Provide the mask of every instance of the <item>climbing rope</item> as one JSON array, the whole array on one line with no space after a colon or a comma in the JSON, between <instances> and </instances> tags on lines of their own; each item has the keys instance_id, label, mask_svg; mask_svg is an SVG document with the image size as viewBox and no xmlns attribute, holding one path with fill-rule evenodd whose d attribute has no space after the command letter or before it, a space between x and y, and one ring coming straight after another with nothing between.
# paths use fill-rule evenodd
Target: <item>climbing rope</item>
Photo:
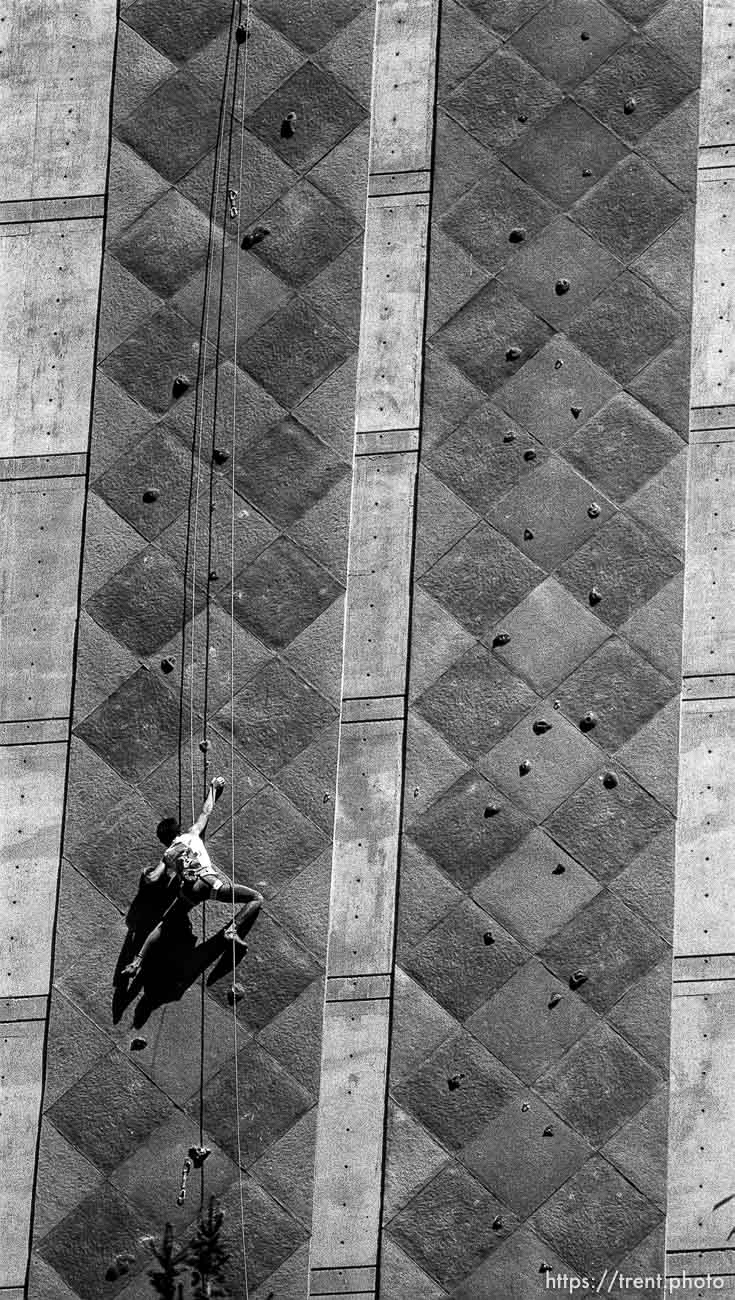
<instances>
[{"instance_id":1,"label":"climbing rope","mask_svg":"<svg viewBox=\"0 0 735 1300\"><path fill-rule=\"evenodd\" d=\"M183 822L184 750L184 705L186 678L187 609L190 589L189 729L189 780L192 824L196 816L195 735L196 657L194 614L196 607L206 367L210 340L210 312L212 304L214 252L217 238L216 223L218 197L226 192L227 206L223 213L217 306L216 363L221 354L228 217L237 221L233 337L233 353L230 503L230 774L231 785L235 774L234 716L234 680L235 476L237 411L237 354L238 348L240 209L244 167L244 108L247 86L248 46L251 12L250 0L233 0L221 96L210 202L209 225L197 367L185 553L180 684L178 766L178 821ZM209 767L209 664L211 625L211 598L213 543L214 475L219 397L219 371L215 363L209 454L206 584L205 589L204 665L202 689L202 722L203 786L207 790ZM200 1210L203 1205L205 1189L204 1162L209 1152L204 1146L204 1113L206 984L203 971L200 986L199 1146L191 1148L184 1162L178 1198L179 1205L186 1199L188 1179L193 1167L200 1170ZM236 1120L241 1239L245 1300L249 1293L242 1163L237 1004L232 990ZM232 187L232 164L241 50L243 54L238 189ZM233 42L235 52L232 73L225 185L221 187L227 96L231 73ZM237 957L234 930L236 907L233 891L231 900L232 940L232 978L234 987ZM230 824L231 873L233 885L235 876L234 801ZM201 939L206 940L206 902L202 906Z\"/></svg>"}]
</instances>

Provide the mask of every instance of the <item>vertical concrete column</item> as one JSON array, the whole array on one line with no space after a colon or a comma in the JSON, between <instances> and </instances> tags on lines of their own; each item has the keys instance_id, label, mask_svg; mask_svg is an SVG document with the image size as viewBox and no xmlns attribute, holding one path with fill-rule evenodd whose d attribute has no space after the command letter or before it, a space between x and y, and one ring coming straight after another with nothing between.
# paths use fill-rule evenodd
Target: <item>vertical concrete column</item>
<instances>
[{"instance_id":1,"label":"vertical concrete column","mask_svg":"<svg viewBox=\"0 0 735 1300\"><path fill-rule=\"evenodd\" d=\"M377 0L369 172L359 353L335 826L310 1265L309 1296L349 1294L356 1300L378 1295L378 1258L399 836L402 797L413 532L421 414L421 392L438 12L439 0Z\"/></svg>"},{"instance_id":2,"label":"vertical concrete column","mask_svg":"<svg viewBox=\"0 0 735 1300\"><path fill-rule=\"evenodd\" d=\"M713 1293L735 1295L735 835L735 344L735 14L730 0L705 0L693 316L692 375L683 647L683 697L681 721L673 979L667 1242L667 1274L672 1278L718 1276L726 1280Z\"/></svg>"},{"instance_id":3,"label":"vertical concrete column","mask_svg":"<svg viewBox=\"0 0 735 1300\"><path fill-rule=\"evenodd\" d=\"M23 1296L27 1269L62 827L98 297L109 129L109 103L116 20L115 0L5 0L1 4L0 99L3 127L3 162L0 171L0 293L3 323L0 341L0 909L0 1291L10 1299Z\"/></svg>"}]
</instances>

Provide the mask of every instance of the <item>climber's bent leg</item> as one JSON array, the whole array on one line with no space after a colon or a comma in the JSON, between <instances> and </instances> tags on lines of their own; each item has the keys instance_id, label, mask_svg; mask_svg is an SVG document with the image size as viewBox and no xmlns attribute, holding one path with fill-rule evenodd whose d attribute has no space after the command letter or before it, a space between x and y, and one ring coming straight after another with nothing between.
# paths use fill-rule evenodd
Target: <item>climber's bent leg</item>
<instances>
[{"instance_id":1,"label":"climber's bent leg","mask_svg":"<svg viewBox=\"0 0 735 1300\"><path fill-rule=\"evenodd\" d=\"M244 936L251 926L253 917L258 913L264 902L263 895L258 891L244 885L234 885L224 887L217 894L218 901L225 902L246 904L238 912L224 932L224 937L229 943L233 941L241 947L247 948Z\"/></svg>"},{"instance_id":2,"label":"climber's bent leg","mask_svg":"<svg viewBox=\"0 0 735 1300\"><path fill-rule=\"evenodd\" d=\"M132 980L140 974L144 963L150 952L161 939L164 933L165 928L175 922L179 917L187 914L190 909L180 897L168 909L161 920L148 935L138 954L122 971L122 975Z\"/></svg>"}]
</instances>

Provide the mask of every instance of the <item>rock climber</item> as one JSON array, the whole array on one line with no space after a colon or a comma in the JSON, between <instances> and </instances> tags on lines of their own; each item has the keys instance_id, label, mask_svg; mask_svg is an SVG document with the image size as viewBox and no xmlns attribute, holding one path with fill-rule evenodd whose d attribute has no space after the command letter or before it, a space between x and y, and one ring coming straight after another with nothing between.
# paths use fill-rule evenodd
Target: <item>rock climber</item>
<instances>
[{"instance_id":1,"label":"rock climber","mask_svg":"<svg viewBox=\"0 0 735 1300\"><path fill-rule=\"evenodd\" d=\"M132 981L139 975L152 948L165 938L166 932L187 916L201 902L212 900L223 903L240 903L244 905L224 931L223 938L241 951L247 951L247 944L243 936L263 903L263 895L247 886L230 882L215 869L202 838L215 805L225 785L224 778L218 777L213 779L199 816L189 830L182 833L176 818L168 817L159 822L156 833L164 848L164 853L156 866L143 870L143 885L165 884L172 891L173 899L159 923L147 937L139 952L121 974Z\"/></svg>"}]
</instances>

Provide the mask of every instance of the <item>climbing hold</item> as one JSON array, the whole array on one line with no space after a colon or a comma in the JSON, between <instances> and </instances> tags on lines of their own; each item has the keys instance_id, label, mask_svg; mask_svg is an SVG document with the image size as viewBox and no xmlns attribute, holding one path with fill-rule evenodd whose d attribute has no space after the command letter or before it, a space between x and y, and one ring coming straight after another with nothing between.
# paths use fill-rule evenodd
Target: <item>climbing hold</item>
<instances>
[{"instance_id":1,"label":"climbing hold","mask_svg":"<svg viewBox=\"0 0 735 1300\"><path fill-rule=\"evenodd\" d=\"M587 41L590 39L590 35L587 31L583 30L580 34L580 39L583 41Z\"/></svg>"},{"instance_id":2,"label":"climbing hold","mask_svg":"<svg viewBox=\"0 0 735 1300\"><path fill-rule=\"evenodd\" d=\"M555 291L558 296L561 296L567 293L571 289L570 281L566 278L560 278L555 285Z\"/></svg>"},{"instance_id":3,"label":"climbing hold","mask_svg":"<svg viewBox=\"0 0 735 1300\"><path fill-rule=\"evenodd\" d=\"M509 241L513 243L519 243L524 241L526 237L526 230L521 227L516 227L511 230L509 236Z\"/></svg>"},{"instance_id":4,"label":"climbing hold","mask_svg":"<svg viewBox=\"0 0 735 1300\"><path fill-rule=\"evenodd\" d=\"M504 443L511 443L515 441L516 436L514 432L509 431L504 434Z\"/></svg>"},{"instance_id":5,"label":"climbing hold","mask_svg":"<svg viewBox=\"0 0 735 1300\"><path fill-rule=\"evenodd\" d=\"M144 490L142 498L146 504L151 504L155 502L159 499L160 493L158 489L154 488Z\"/></svg>"},{"instance_id":6,"label":"climbing hold","mask_svg":"<svg viewBox=\"0 0 735 1300\"><path fill-rule=\"evenodd\" d=\"M113 1281L129 1273L130 1266L134 1261L134 1257L128 1254L117 1254L107 1268L105 1275L106 1280Z\"/></svg>"},{"instance_id":7,"label":"climbing hold","mask_svg":"<svg viewBox=\"0 0 735 1300\"><path fill-rule=\"evenodd\" d=\"M553 875L560 875L564 874L566 870L565 866L561 863L557 863L553 869L552 872Z\"/></svg>"},{"instance_id":8,"label":"climbing hold","mask_svg":"<svg viewBox=\"0 0 735 1300\"><path fill-rule=\"evenodd\" d=\"M533 723L532 728L534 734L539 735L545 734L547 732L552 729L552 725L546 719L538 719Z\"/></svg>"},{"instance_id":9,"label":"climbing hold","mask_svg":"<svg viewBox=\"0 0 735 1300\"><path fill-rule=\"evenodd\" d=\"M602 780L603 784L606 789L615 789L618 785L618 778L615 773L608 771L603 776Z\"/></svg>"},{"instance_id":10,"label":"climbing hold","mask_svg":"<svg viewBox=\"0 0 735 1300\"><path fill-rule=\"evenodd\" d=\"M550 999L548 1003L549 1009L552 1009L558 1005L561 1000L562 996L560 993L554 993Z\"/></svg>"},{"instance_id":11,"label":"climbing hold","mask_svg":"<svg viewBox=\"0 0 735 1300\"><path fill-rule=\"evenodd\" d=\"M543 1136L548 1137L554 1135L554 1131L552 1125L547 1125L543 1131Z\"/></svg>"},{"instance_id":12,"label":"climbing hold","mask_svg":"<svg viewBox=\"0 0 735 1300\"><path fill-rule=\"evenodd\" d=\"M257 226L250 232L245 235L241 242L241 248L247 250L258 244L270 234L270 229L264 226Z\"/></svg>"},{"instance_id":13,"label":"climbing hold","mask_svg":"<svg viewBox=\"0 0 735 1300\"><path fill-rule=\"evenodd\" d=\"M529 528L525 528L524 531L523 538L526 542L534 539L534 533Z\"/></svg>"},{"instance_id":14,"label":"climbing hold","mask_svg":"<svg viewBox=\"0 0 735 1300\"><path fill-rule=\"evenodd\" d=\"M193 1146L189 1148L188 1154L192 1161L194 1168L201 1168L207 1158L211 1153L210 1149L203 1146Z\"/></svg>"},{"instance_id":15,"label":"climbing hold","mask_svg":"<svg viewBox=\"0 0 735 1300\"><path fill-rule=\"evenodd\" d=\"M503 632L499 632L494 636L492 643L492 648L505 646L510 642L511 638L510 634Z\"/></svg>"},{"instance_id":16,"label":"climbing hold","mask_svg":"<svg viewBox=\"0 0 735 1300\"><path fill-rule=\"evenodd\" d=\"M563 359L557 358L553 367L558 370L563 367L564 363Z\"/></svg>"},{"instance_id":17,"label":"climbing hold","mask_svg":"<svg viewBox=\"0 0 735 1300\"><path fill-rule=\"evenodd\" d=\"M520 358L522 354L522 349L513 345L506 350L506 360L513 361Z\"/></svg>"},{"instance_id":18,"label":"climbing hold","mask_svg":"<svg viewBox=\"0 0 735 1300\"><path fill-rule=\"evenodd\" d=\"M529 1103L525 1102L523 1102L521 1106L521 1111L525 1113L529 1111L530 1107Z\"/></svg>"},{"instance_id":19,"label":"climbing hold","mask_svg":"<svg viewBox=\"0 0 735 1300\"><path fill-rule=\"evenodd\" d=\"M503 1226L502 1216L498 1214L494 1218L492 1222L492 1228L497 1231L501 1230Z\"/></svg>"},{"instance_id":20,"label":"climbing hold","mask_svg":"<svg viewBox=\"0 0 735 1300\"><path fill-rule=\"evenodd\" d=\"M539 1273L547 1273L552 1271L551 1266L547 1262L543 1261L538 1269Z\"/></svg>"},{"instance_id":21,"label":"climbing hold","mask_svg":"<svg viewBox=\"0 0 735 1300\"><path fill-rule=\"evenodd\" d=\"M448 1078L447 1082L449 1090L453 1091L459 1088L462 1080L465 1077L464 1073L458 1073Z\"/></svg>"},{"instance_id":22,"label":"climbing hold","mask_svg":"<svg viewBox=\"0 0 735 1300\"><path fill-rule=\"evenodd\" d=\"M623 110L626 115L631 115L635 110L637 106L637 101L634 96L630 96L624 101Z\"/></svg>"},{"instance_id":23,"label":"climbing hold","mask_svg":"<svg viewBox=\"0 0 735 1300\"><path fill-rule=\"evenodd\" d=\"M281 137L287 139L293 137L296 131L297 117L296 112L289 112L282 122L280 130Z\"/></svg>"},{"instance_id":24,"label":"climbing hold","mask_svg":"<svg viewBox=\"0 0 735 1300\"><path fill-rule=\"evenodd\" d=\"M175 397L182 395L190 386L190 378L181 372L173 380L172 390Z\"/></svg>"},{"instance_id":25,"label":"climbing hold","mask_svg":"<svg viewBox=\"0 0 735 1300\"><path fill-rule=\"evenodd\" d=\"M501 810L499 806L494 804L486 806L483 816L487 819L495 816L499 814Z\"/></svg>"},{"instance_id":26,"label":"climbing hold","mask_svg":"<svg viewBox=\"0 0 735 1300\"><path fill-rule=\"evenodd\" d=\"M147 1047L147 1039L144 1037L134 1037L130 1044L130 1050L135 1051L140 1051Z\"/></svg>"},{"instance_id":27,"label":"climbing hold","mask_svg":"<svg viewBox=\"0 0 735 1300\"><path fill-rule=\"evenodd\" d=\"M537 457L537 452L533 449L529 449L524 452L524 460L528 462L534 461Z\"/></svg>"},{"instance_id":28,"label":"climbing hold","mask_svg":"<svg viewBox=\"0 0 735 1300\"><path fill-rule=\"evenodd\" d=\"M582 177L592 177L592 170L589 168L583 168L582 173Z\"/></svg>"},{"instance_id":29,"label":"climbing hold","mask_svg":"<svg viewBox=\"0 0 735 1300\"><path fill-rule=\"evenodd\" d=\"M519 774L522 776L527 774L530 772L532 765L529 759L523 759L519 765Z\"/></svg>"},{"instance_id":30,"label":"climbing hold","mask_svg":"<svg viewBox=\"0 0 735 1300\"><path fill-rule=\"evenodd\" d=\"M175 662L171 657L167 657L162 660L160 665L161 671L165 674L170 674L174 670Z\"/></svg>"},{"instance_id":31,"label":"climbing hold","mask_svg":"<svg viewBox=\"0 0 735 1300\"><path fill-rule=\"evenodd\" d=\"M553 703L552 707L556 710L558 710L561 706L561 702L557 699L552 702Z\"/></svg>"},{"instance_id":32,"label":"climbing hold","mask_svg":"<svg viewBox=\"0 0 735 1300\"><path fill-rule=\"evenodd\" d=\"M216 465L222 465L228 462L231 454L225 449L219 448L215 448L213 452L213 459Z\"/></svg>"},{"instance_id":33,"label":"climbing hold","mask_svg":"<svg viewBox=\"0 0 735 1300\"><path fill-rule=\"evenodd\" d=\"M483 941L486 946L490 946L495 942L494 937L492 931L488 930L483 934Z\"/></svg>"},{"instance_id":34,"label":"climbing hold","mask_svg":"<svg viewBox=\"0 0 735 1300\"><path fill-rule=\"evenodd\" d=\"M528 121L527 115L522 113L517 116L517 120L521 123L524 123Z\"/></svg>"},{"instance_id":35,"label":"climbing hold","mask_svg":"<svg viewBox=\"0 0 735 1300\"><path fill-rule=\"evenodd\" d=\"M419 788L415 787L413 792L413 796L415 800L419 795Z\"/></svg>"},{"instance_id":36,"label":"climbing hold","mask_svg":"<svg viewBox=\"0 0 735 1300\"><path fill-rule=\"evenodd\" d=\"M247 41L249 34L248 27L244 24L240 23L236 28L235 35L237 44L242 45Z\"/></svg>"},{"instance_id":37,"label":"climbing hold","mask_svg":"<svg viewBox=\"0 0 735 1300\"><path fill-rule=\"evenodd\" d=\"M602 595L594 585L590 590L588 598L591 606L598 604L602 599Z\"/></svg>"},{"instance_id":38,"label":"climbing hold","mask_svg":"<svg viewBox=\"0 0 735 1300\"><path fill-rule=\"evenodd\" d=\"M593 501L588 507L587 512L588 516L593 519L599 517L601 510L600 506L597 502Z\"/></svg>"},{"instance_id":39,"label":"climbing hold","mask_svg":"<svg viewBox=\"0 0 735 1300\"><path fill-rule=\"evenodd\" d=\"M219 576L218 571L213 569L209 571L209 580L213 582L218 580Z\"/></svg>"},{"instance_id":40,"label":"climbing hold","mask_svg":"<svg viewBox=\"0 0 735 1300\"><path fill-rule=\"evenodd\" d=\"M330 797L329 793L324 793L323 798L323 804L325 804L329 802Z\"/></svg>"},{"instance_id":41,"label":"climbing hold","mask_svg":"<svg viewBox=\"0 0 735 1300\"><path fill-rule=\"evenodd\" d=\"M590 710L582 717L579 725L582 731L588 731L593 729L597 724L598 719L596 713Z\"/></svg>"},{"instance_id":42,"label":"climbing hold","mask_svg":"<svg viewBox=\"0 0 735 1300\"><path fill-rule=\"evenodd\" d=\"M208 752L210 745L210 741L205 739L199 742L199 747L200 751L204 753Z\"/></svg>"},{"instance_id":43,"label":"climbing hold","mask_svg":"<svg viewBox=\"0 0 735 1300\"><path fill-rule=\"evenodd\" d=\"M587 981L588 977L586 973L582 970L577 970L570 976L569 983L571 989L575 990L583 985Z\"/></svg>"},{"instance_id":44,"label":"climbing hold","mask_svg":"<svg viewBox=\"0 0 735 1300\"><path fill-rule=\"evenodd\" d=\"M571 413L575 419L578 419L582 408L578 406L572 406L570 409Z\"/></svg>"},{"instance_id":45,"label":"climbing hold","mask_svg":"<svg viewBox=\"0 0 735 1300\"><path fill-rule=\"evenodd\" d=\"M242 985L238 983L234 983L228 991L227 996L229 1004L234 1005L241 1000L245 995L245 991Z\"/></svg>"}]
</instances>

